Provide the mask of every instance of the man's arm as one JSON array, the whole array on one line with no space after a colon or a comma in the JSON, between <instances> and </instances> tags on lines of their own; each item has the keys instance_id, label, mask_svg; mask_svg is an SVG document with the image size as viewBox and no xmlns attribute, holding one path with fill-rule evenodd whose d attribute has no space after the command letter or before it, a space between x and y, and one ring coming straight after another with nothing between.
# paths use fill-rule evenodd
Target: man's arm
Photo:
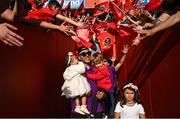
<instances>
[{"instance_id":1,"label":"man's arm","mask_svg":"<svg viewBox=\"0 0 180 119\"><path fill-rule=\"evenodd\" d=\"M171 16L166 20L163 22L158 26L153 28L154 29L148 30L144 30L136 31L139 33L143 35L143 36L140 37L140 39L143 39L149 36L151 36L158 32L162 30L164 30L174 25L179 22L180 22L180 11L177 12L177 13Z\"/></svg>"},{"instance_id":2,"label":"man's arm","mask_svg":"<svg viewBox=\"0 0 180 119\"><path fill-rule=\"evenodd\" d=\"M64 21L72 24L79 27L83 27L84 26L83 23L79 22L76 22L71 19L71 18L63 16L64 15L58 14L57 13L56 18L57 18Z\"/></svg>"},{"instance_id":3,"label":"man's arm","mask_svg":"<svg viewBox=\"0 0 180 119\"><path fill-rule=\"evenodd\" d=\"M177 12L177 13L171 16L166 20L163 22L158 26L152 29L153 33L155 33L168 28L179 22L180 22L180 11Z\"/></svg>"}]
</instances>

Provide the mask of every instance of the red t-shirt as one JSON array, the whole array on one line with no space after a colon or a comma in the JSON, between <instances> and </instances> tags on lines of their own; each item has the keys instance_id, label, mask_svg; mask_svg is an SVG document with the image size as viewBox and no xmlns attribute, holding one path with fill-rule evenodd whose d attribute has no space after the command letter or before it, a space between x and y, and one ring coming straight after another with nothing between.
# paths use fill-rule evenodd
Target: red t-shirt
<instances>
[{"instance_id":1,"label":"red t-shirt","mask_svg":"<svg viewBox=\"0 0 180 119\"><path fill-rule=\"evenodd\" d=\"M97 82L97 86L100 88L102 88L109 92L112 85L110 80L110 76L109 69L107 66L103 66L98 68L94 67L93 68L92 72L88 72L87 75L87 77L93 80L96 80Z\"/></svg>"}]
</instances>

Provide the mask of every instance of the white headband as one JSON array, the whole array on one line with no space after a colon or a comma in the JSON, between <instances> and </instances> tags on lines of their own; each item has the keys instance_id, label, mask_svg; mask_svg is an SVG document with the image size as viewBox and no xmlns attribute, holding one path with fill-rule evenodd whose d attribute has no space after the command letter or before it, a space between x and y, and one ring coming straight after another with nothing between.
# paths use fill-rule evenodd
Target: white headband
<instances>
[{"instance_id":1,"label":"white headband","mask_svg":"<svg viewBox=\"0 0 180 119\"><path fill-rule=\"evenodd\" d=\"M132 84L134 83L130 83L126 85L122 88L124 89L127 88L131 88L135 90L136 92L138 89L138 87L134 85Z\"/></svg>"},{"instance_id":2,"label":"white headband","mask_svg":"<svg viewBox=\"0 0 180 119\"><path fill-rule=\"evenodd\" d=\"M72 52L68 52L68 61L67 63L69 66L70 62L71 56L73 56L73 53Z\"/></svg>"}]
</instances>

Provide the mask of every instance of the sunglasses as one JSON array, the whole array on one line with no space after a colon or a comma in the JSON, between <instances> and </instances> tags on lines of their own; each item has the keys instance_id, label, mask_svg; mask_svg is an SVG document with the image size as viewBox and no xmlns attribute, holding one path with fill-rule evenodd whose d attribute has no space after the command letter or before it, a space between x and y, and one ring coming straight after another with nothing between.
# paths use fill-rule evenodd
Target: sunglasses
<instances>
[{"instance_id":1,"label":"sunglasses","mask_svg":"<svg viewBox=\"0 0 180 119\"><path fill-rule=\"evenodd\" d=\"M107 63L107 61L105 60L102 62Z\"/></svg>"},{"instance_id":2,"label":"sunglasses","mask_svg":"<svg viewBox=\"0 0 180 119\"><path fill-rule=\"evenodd\" d=\"M85 52L78 54L84 57L86 56L90 56L91 54L91 52L90 51L86 52Z\"/></svg>"}]
</instances>

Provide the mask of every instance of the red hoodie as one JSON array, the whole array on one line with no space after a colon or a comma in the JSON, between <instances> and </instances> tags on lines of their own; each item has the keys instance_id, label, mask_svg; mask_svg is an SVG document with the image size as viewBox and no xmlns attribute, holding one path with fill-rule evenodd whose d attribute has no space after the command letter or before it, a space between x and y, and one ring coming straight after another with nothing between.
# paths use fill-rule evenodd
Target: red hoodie
<instances>
[{"instance_id":1,"label":"red hoodie","mask_svg":"<svg viewBox=\"0 0 180 119\"><path fill-rule=\"evenodd\" d=\"M110 79L109 68L106 66L101 66L103 67L98 67L100 68L93 67L93 71L92 72L88 72L87 75L87 77L93 80L96 80L97 82L97 86L100 88L102 88L109 92L112 85Z\"/></svg>"}]
</instances>

